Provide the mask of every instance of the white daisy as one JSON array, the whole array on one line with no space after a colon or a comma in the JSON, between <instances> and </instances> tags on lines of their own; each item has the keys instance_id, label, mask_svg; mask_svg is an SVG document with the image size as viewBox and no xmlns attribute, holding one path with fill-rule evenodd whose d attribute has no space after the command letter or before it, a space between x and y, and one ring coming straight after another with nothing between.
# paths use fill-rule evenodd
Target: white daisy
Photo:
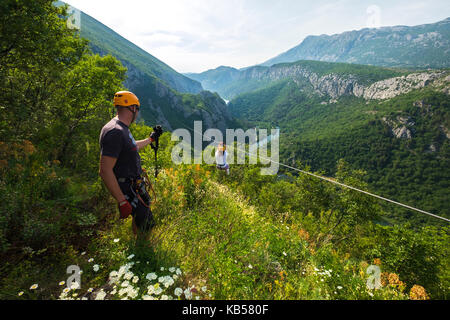
<instances>
[{"instance_id":1,"label":"white daisy","mask_svg":"<svg viewBox=\"0 0 450 320\"><path fill-rule=\"evenodd\" d=\"M184 291L180 288L176 288L174 292L175 295L179 297L183 292Z\"/></svg>"}]
</instances>

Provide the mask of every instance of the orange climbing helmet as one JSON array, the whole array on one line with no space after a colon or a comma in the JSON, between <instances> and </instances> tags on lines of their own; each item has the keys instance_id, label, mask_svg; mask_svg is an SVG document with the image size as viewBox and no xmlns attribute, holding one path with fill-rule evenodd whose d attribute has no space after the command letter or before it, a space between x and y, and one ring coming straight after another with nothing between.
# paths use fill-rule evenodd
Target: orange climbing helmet
<instances>
[{"instance_id":1,"label":"orange climbing helmet","mask_svg":"<svg viewBox=\"0 0 450 320\"><path fill-rule=\"evenodd\" d=\"M123 107L136 106L140 107L140 103L139 100L135 94L131 92L127 91L121 91L114 94L114 106L117 107Z\"/></svg>"}]
</instances>

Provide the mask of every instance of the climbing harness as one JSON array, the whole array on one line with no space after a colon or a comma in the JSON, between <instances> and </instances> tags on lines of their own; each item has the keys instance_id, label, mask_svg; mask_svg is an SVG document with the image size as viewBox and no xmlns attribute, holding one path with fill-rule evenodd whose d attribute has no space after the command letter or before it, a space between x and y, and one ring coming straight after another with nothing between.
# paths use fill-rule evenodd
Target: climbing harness
<instances>
[{"instance_id":1,"label":"climbing harness","mask_svg":"<svg viewBox=\"0 0 450 320\"><path fill-rule=\"evenodd\" d=\"M122 183L130 182L130 187L131 193L133 196L132 200L127 194L125 198L129 201L133 208L137 207L139 200L145 207L150 208L150 206L156 202L156 194L145 169L144 168L141 176L135 179L131 178L119 178L117 182ZM148 189L152 190L153 196L153 201L149 194Z\"/></svg>"}]
</instances>

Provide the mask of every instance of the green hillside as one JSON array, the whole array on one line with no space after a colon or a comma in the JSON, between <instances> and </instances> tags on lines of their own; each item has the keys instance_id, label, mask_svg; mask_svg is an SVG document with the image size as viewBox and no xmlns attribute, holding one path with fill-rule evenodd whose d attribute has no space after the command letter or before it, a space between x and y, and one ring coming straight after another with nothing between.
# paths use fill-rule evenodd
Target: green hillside
<instances>
[{"instance_id":1,"label":"green hillside","mask_svg":"<svg viewBox=\"0 0 450 320\"><path fill-rule=\"evenodd\" d=\"M449 112L450 108L448 95L442 92L442 87L431 87L420 89L387 100L367 100L349 95L344 95L330 102L330 97L318 95L308 83L296 83L290 79L270 85L263 89L240 95L229 103L230 112L248 127L281 127L281 150L282 158L285 163L301 162L310 166L314 170L323 170L328 175L335 175L337 161L342 158L349 162L354 168L364 169L367 173L364 178L369 184L373 191L399 201L403 201L441 215L450 217L450 209L447 196L449 187L450 168L448 129L450 118ZM428 220L416 215L406 214L400 209L399 216L418 222ZM394 131L404 126L410 137L396 137ZM337 65L338 69L346 70L343 65ZM378 77L375 72L371 80L374 81ZM448 82L444 82L443 86L449 88ZM366 73L361 72L362 77L366 77Z\"/></svg>"},{"instance_id":2,"label":"green hillside","mask_svg":"<svg viewBox=\"0 0 450 320\"><path fill-rule=\"evenodd\" d=\"M201 84L178 73L170 67L85 13L81 12L80 31L80 36L88 40L91 51L102 56L111 55L118 59L127 69L124 86L137 95L141 103L141 111L139 120L149 125L161 124L167 129L171 130L182 127L193 127L193 120L203 120L208 127L214 127L224 130L227 125L231 125L233 121L227 112L225 103L219 96L203 91ZM63 2L57 2L58 6L63 6Z\"/></svg>"},{"instance_id":3,"label":"green hillside","mask_svg":"<svg viewBox=\"0 0 450 320\"><path fill-rule=\"evenodd\" d=\"M164 63L121 36L95 19L81 11L81 36L89 40L94 52L101 51L97 53L108 53L114 56L126 64L131 64L141 72L147 75L156 77L162 80L173 89L182 93L199 93L202 89L201 85L197 82L190 79L180 74Z\"/></svg>"}]
</instances>

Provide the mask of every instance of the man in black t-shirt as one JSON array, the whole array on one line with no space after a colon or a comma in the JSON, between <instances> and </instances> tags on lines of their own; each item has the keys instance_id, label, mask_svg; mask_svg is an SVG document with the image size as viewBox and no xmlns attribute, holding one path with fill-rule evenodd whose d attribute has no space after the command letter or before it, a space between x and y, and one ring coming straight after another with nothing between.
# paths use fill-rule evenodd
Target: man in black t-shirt
<instances>
[{"instance_id":1,"label":"man in black t-shirt","mask_svg":"<svg viewBox=\"0 0 450 320\"><path fill-rule=\"evenodd\" d=\"M114 105L117 109L117 116L110 121L102 128L99 141L101 147L100 168L99 173L109 191L119 204L120 219L125 219L131 214L133 218L133 231L135 235L140 234L147 234L154 224L152 213L150 209L150 203L146 203L145 199L149 199L148 195L141 195L138 190L145 190L142 185L138 185L142 172L139 150L150 144L154 141L159 138L160 132L152 134L149 138L139 141L135 141L129 129L129 125L135 120L139 111L140 105L138 98L132 93L127 91L116 92L114 99Z\"/></svg>"}]
</instances>

